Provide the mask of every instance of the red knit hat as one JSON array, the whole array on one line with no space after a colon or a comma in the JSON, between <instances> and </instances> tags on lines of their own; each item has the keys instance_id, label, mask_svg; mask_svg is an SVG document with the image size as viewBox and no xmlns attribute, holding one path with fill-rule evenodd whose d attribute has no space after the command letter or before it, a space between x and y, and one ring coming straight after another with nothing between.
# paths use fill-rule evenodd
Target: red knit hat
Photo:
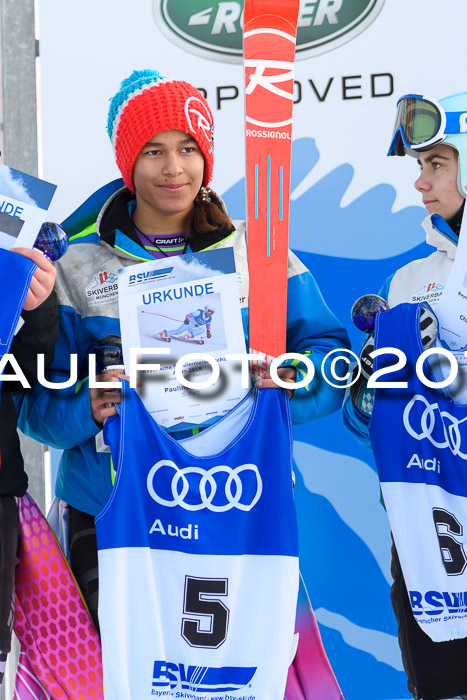
<instances>
[{"instance_id":1,"label":"red knit hat","mask_svg":"<svg viewBox=\"0 0 467 700\"><path fill-rule=\"evenodd\" d=\"M126 186L134 193L133 171L135 162L143 146L154 136L160 132L175 129L192 135L197 142L203 154L205 163L203 185L207 186L212 178L213 162L213 134L214 126L212 113L203 95L190 84L179 80L170 80L151 70L133 72L121 85L119 92L112 98L108 117L107 130L113 146L117 163Z\"/></svg>"}]
</instances>

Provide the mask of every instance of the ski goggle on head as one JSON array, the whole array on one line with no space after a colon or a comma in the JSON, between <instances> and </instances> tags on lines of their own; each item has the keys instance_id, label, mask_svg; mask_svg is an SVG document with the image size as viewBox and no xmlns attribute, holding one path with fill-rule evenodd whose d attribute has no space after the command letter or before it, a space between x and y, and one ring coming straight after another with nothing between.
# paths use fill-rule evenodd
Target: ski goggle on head
<instances>
[{"instance_id":1,"label":"ski goggle on head","mask_svg":"<svg viewBox=\"0 0 467 700\"><path fill-rule=\"evenodd\" d=\"M420 95L404 95L397 102L397 114L388 156L395 155L402 156L406 154L406 149L414 151L422 151L427 150L442 142L449 135L467 133L467 111L459 112L446 112L440 104L434 100Z\"/></svg>"}]
</instances>

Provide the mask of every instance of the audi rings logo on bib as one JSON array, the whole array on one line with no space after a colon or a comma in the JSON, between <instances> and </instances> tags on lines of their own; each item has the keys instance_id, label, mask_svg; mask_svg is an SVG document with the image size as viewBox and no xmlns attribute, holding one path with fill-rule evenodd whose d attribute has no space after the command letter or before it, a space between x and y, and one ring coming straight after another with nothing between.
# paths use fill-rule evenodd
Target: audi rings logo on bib
<instances>
[{"instance_id":1,"label":"audi rings logo on bib","mask_svg":"<svg viewBox=\"0 0 467 700\"><path fill-rule=\"evenodd\" d=\"M409 435L420 441L426 439L435 447L440 449L449 448L453 455L467 461L467 416L460 420L446 411L440 410L437 403L429 403L425 397L417 394L413 397L404 409L403 418L404 426Z\"/></svg>"},{"instance_id":2,"label":"audi rings logo on bib","mask_svg":"<svg viewBox=\"0 0 467 700\"><path fill-rule=\"evenodd\" d=\"M235 468L225 465L219 465L207 470L197 467L189 467L179 468L172 460L160 460L149 471L147 479L147 488L152 499L159 504L166 507L172 507L179 506L188 511L198 511L206 509L218 513L229 511L233 508L244 511L250 511L260 499L262 492L262 480L256 465L252 464L243 464Z\"/></svg>"},{"instance_id":3,"label":"audi rings logo on bib","mask_svg":"<svg viewBox=\"0 0 467 700\"><path fill-rule=\"evenodd\" d=\"M283 30L259 27L250 29L244 34L245 52L254 58L245 60L246 95L251 96L247 103L247 112L246 116L247 128L251 129L253 136L264 136L262 129L280 129L282 133L277 133L276 138L290 139L292 119L290 113L290 102L293 102L293 94L294 86L293 79L295 44L295 37L287 32L288 25L285 21ZM263 121L266 114L271 115L269 121ZM280 60L270 57L280 55ZM256 131L253 127L261 127ZM268 132L267 136L273 136Z\"/></svg>"}]
</instances>

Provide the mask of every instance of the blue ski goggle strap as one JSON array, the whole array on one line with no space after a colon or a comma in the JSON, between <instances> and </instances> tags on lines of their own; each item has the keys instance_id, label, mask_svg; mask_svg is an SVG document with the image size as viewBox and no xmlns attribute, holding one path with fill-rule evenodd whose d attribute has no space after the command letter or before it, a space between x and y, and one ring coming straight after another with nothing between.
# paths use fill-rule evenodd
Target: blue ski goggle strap
<instances>
[{"instance_id":1,"label":"blue ski goggle strap","mask_svg":"<svg viewBox=\"0 0 467 700\"><path fill-rule=\"evenodd\" d=\"M405 95L398 100L396 119L388 155L405 155L405 149L420 151L426 150L442 142L448 134L454 134L467 133L467 112L445 112L441 105L434 100L420 95Z\"/></svg>"}]
</instances>

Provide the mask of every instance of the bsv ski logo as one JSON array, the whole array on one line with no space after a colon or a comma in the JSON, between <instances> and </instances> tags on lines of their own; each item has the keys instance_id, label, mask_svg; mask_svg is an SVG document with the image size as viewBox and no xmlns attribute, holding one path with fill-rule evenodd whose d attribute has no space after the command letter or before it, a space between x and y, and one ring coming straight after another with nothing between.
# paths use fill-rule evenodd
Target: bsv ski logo
<instances>
[{"instance_id":1,"label":"bsv ski logo","mask_svg":"<svg viewBox=\"0 0 467 700\"><path fill-rule=\"evenodd\" d=\"M165 269L155 270L151 270L147 272L143 272L135 274L131 274L129 277L129 281L128 286L134 286L143 283L152 282L156 279L164 278L168 275L173 271L173 267L163 268Z\"/></svg>"},{"instance_id":2,"label":"bsv ski logo","mask_svg":"<svg viewBox=\"0 0 467 700\"><path fill-rule=\"evenodd\" d=\"M244 511L250 511L260 499L262 492L262 480L256 465L252 464L244 464L234 468L224 465L217 466L207 470L197 467L179 468L172 460L159 460L150 470L147 477L147 488L152 499L162 506L171 507L179 506L188 511L199 511L205 509L215 512L225 512L235 508Z\"/></svg>"},{"instance_id":3,"label":"bsv ski logo","mask_svg":"<svg viewBox=\"0 0 467 700\"><path fill-rule=\"evenodd\" d=\"M195 692L213 693L220 694L224 697L226 692L237 691L246 686L250 683L256 671L256 667L226 667L216 668L210 667L190 666L164 661L156 660L154 664L152 688L152 695L158 695L158 688L173 689L180 687L184 690Z\"/></svg>"},{"instance_id":4,"label":"bsv ski logo","mask_svg":"<svg viewBox=\"0 0 467 700\"><path fill-rule=\"evenodd\" d=\"M467 613L467 606L466 593L462 591L460 592L453 592L430 590L423 592L413 590L409 592L413 613L416 617L424 614L429 617L438 616L443 614L456 615L461 614L464 618Z\"/></svg>"},{"instance_id":5,"label":"bsv ski logo","mask_svg":"<svg viewBox=\"0 0 467 700\"><path fill-rule=\"evenodd\" d=\"M196 54L216 61L241 62L243 57L242 46L243 0L160 0L153 0L153 15L157 28L164 32L171 41ZM304 59L333 49L355 38L369 26L379 13L384 4L384 0L301 0L298 20L297 59Z\"/></svg>"}]
</instances>

